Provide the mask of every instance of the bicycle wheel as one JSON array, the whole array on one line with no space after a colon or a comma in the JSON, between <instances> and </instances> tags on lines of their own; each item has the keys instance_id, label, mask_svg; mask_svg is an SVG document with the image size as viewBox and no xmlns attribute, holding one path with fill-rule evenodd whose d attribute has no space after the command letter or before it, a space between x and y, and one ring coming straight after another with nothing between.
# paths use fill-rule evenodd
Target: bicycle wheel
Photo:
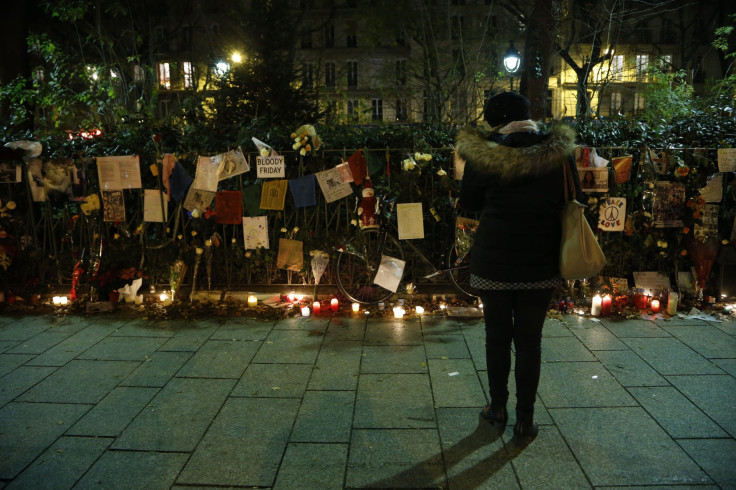
<instances>
[{"instance_id":1,"label":"bicycle wheel","mask_svg":"<svg viewBox=\"0 0 736 490\"><path fill-rule=\"evenodd\" d=\"M470 266L469 268L470 258L467 253L458 264L458 258L456 248L454 243L452 243L447 254L447 272L453 285L462 293L468 296L477 297L478 295L476 290L470 286Z\"/></svg>"},{"instance_id":2,"label":"bicycle wheel","mask_svg":"<svg viewBox=\"0 0 736 490\"><path fill-rule=\"evenodd\" d=\"M381 262L381 257L385 255L404 260L403 251L397 239L383 230L368 229L361 231L359 235L350 240L346 246L347 251L339 253L336 263L336 280L339 290L352 301L365 304L376 303L387 299L393 292L373 283L377 271Z\"/></svg>"}]
</instances>

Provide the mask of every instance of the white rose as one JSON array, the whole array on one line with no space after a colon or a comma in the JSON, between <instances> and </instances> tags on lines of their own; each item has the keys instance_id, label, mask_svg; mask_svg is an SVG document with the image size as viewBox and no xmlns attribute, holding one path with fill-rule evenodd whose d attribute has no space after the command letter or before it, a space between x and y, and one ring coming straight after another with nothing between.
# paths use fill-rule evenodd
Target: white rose
<instances>
[{"instance_id":1,"label":"white rose","mask_svg":"<svg viewBox=\"0 0 736 490\"><path fill-rule=\"evenodd\" d=\"M447 172L443 170L445 169L440 168L437 172L438 177L439 176L443 176L447 175Z\"/></svg>"}]
</instances>

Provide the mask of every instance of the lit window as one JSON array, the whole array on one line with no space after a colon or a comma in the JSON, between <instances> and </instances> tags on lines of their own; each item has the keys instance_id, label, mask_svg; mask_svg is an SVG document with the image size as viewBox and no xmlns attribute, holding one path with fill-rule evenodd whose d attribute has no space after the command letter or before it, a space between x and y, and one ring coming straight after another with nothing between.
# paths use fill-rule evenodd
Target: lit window
<instances>
[{"instance_id":1,"label":"lit window","mask_svg":"<svg viewBox=\"0 0 736 490\"><path fill-rule=\"evenodd\" d=\"M660 69L667 72L671 72L672 70L672 55L661 55L658 59L658 65Z\"/></svg>"},{"instance_id":2,"label":"lit window","mask_svg":"<svg viewBox=\"0 0 736 490\"><path fill-rule=\"evenodd\" d=\"M168 62L158 63L158 70L159 84L161 88L166 89L170 89L171 87L170 64Z\"/></svg>"},{"instance_id":3,"label":"lit window","mask_svg":"<svg viewBox=\"0 0 736 490\"><path fill-rule=\"evenodd\" d=\"M622 104L622 95L620 92L616 92L611 94L611 114L620 112Z\"/></svg>"},{"instance_id":4,"label":"lit window","mask_svg":"<svg viewBox=\"0 0 736 490\"><path fill-rule=\"evenodd\" d=\"M188 61L184 61L182 64L183 71L184 87L188 89L194 88L194 73L192 63Z\"/></svg>"},{"instance_id":5,"label":"lit window","mask_svg":"<svg viewBox=\"0 0 736 490\"><path fill-rule=\"evenodd\" d=\"M358 61L347 61L347 80L348 88L357 88L358 84Z\"/></svg>"},{"instance_id":6,"label":"lit window","mask_svg":"<svg viewBox=\"0 0 736 490\"><path fill-rule=\"evenodd\" d=\"M371 101L372 108L371 119L375 121L383 121L383 110L382 99L375 98Z\"/></svg>"},{"instance_id":7,"label":"lit window","mask_svg":"<svg viewBox=\"0 0 736 490\"><path fill-rule=\"evenodd\" d=\"M614 55L611 59L611 75L612 79L617 80L621 80L623 76L624 64L624 55Z\"/></svg>"},{"instance_id":8,"label":"lit window","mask_svg":"<svg viewBox=\"0 0 736 490\"><path fill-rule=\"evenodd\" d=\"M636 55L636 74L637 80L642 80L646 79L649 62L649 56L645 54L641 55Z\"/></svg>"}]
</instances>

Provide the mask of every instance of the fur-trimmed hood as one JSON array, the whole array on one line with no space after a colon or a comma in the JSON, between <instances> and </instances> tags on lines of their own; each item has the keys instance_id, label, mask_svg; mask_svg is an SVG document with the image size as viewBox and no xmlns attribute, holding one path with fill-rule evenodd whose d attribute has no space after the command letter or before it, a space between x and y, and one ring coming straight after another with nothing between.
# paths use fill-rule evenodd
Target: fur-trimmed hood
<instances>
[{"instance_id":1,"label":"fur-trimmed hood","mask_svg":"<svg viewBox=\"0 0 736 490\"><path fill-rule=\"evenodd\" d=\"M461 130L456 140L456 150L459 156L475 166L479 172L498 175L501 180L512 180L533 175L543 174L560 168L561 162L573 152L575 145L575 131L567 125L558 123L550 127L548 135L539 142L530 146L524 146L514 147L503 145L488 139L490 133L468 128Z\"/></svg>"}]
</instances>

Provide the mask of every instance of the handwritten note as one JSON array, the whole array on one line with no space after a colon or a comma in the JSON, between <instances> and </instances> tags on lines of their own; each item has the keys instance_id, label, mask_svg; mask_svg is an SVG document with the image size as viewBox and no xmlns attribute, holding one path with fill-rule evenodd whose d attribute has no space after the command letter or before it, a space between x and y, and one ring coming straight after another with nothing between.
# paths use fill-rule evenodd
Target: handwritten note
<instances>
[{"instance_id":1,"label":"handwritten note","mask_svg":"<svg viewBox=\"0 0 736 490\"><path fill-rule=\"evenodd\" d=\"M736 171L736 148L720 148L717 150L718 166L720 172L731 172Z\"/></svg>"},{"instance_id":2,"label":"handwritten note","mask_svg":"<svg viewBox=\"0 0 736 490\"><path fill-rule=\"evenodd\" d=\"M400 240L413 239L420 239L424 238L423 214L421 201L416 203L398 203L397 205L398 236Z\"/></svg>"},{"instance_id":3,"label":"handwritten note","mask_svg":"<svg viewBox=\"0 0 736 490\"><path fill-rule=\"evenodd\" d=\"M164 222L167 220L168 206L168 202L159 190L155 189L144 189L144 222Z\"/></svg>"},{"instance_id":4,"label":"handwritten note","mask_svg":"<svg viewBox=\"0 0 736 490\"><path fill-rule=\"evenodd\" d=\"M243 226L244 244L245 249L256 249L260 247L269 249L267 216L260 216L258 217L242 217Z\"/></svg>"},{"instance_id":5,"label":"handwritten note","mask_svg":"<svg viewBox=\"0 0 736 490\"><path fill-rule=\"evenodd\" d=\"M110 190L142 188L140 168L140 164L138 156L109 156L109 157L96 157L100 190Z\"/></svg>"},{"instance_id":6,"label":"handwritten note","mask_svg":"<svg viewBox=\"0 0 736 490\"><path fill-rule=\"evenodd\" d=\"M198 159L195 177L192 186L196 189L212 192L216 192L218 181L217 170L218 172L218 163L213 162L211 158L199 156Z\"/></svg>"}]
</instances>

